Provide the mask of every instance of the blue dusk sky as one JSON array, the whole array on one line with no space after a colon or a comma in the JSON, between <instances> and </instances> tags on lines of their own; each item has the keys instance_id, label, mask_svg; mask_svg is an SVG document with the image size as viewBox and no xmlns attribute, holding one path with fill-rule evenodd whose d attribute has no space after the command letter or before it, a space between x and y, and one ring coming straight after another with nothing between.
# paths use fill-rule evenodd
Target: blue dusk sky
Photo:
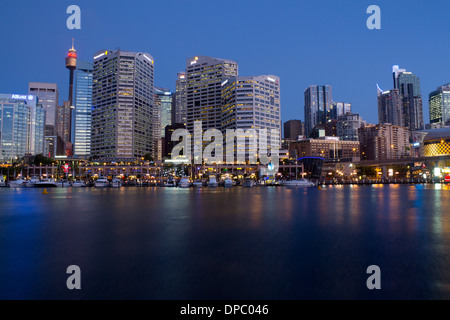
<instances>
[{"instance_id":1,"label":"blue dusk sky","mask_svg":"<svg viewBox=\"0 0 450 320\"><path fill-rule=\"evenodd\" d=\"M63 64L73 36L79 59L91 61L95 51L117 49L150 53L155 58L155 85L174 90L177 72L185 69L186 59L197 54L231 59L239 62L239 74L243 76L266 74L278 75L281 79L281 120L304 119L304 89L313 84L332 84L333 100L353 103L353 111L359 113L370 123L378 122L377 112L376 83L384 90L392 89L392 65L396 64L420 76L425 121L428 122L428 94L438 86L450 82L450 41L448 41L450 1L386 0L333 0L319 1L230 0L226 1L174 0L155 1L133 0L124 1L84 0L54 0L50 1L12 0L0 0L0 93L26 93L29 81L56 82L60 89L60 101L67 99L69 73ZM366 27L367 7L374 4L381 8L381 30L370 30ZM81 30L67 30L67 6L75 4L81 8Z\"/></svg>"}]
</instances>

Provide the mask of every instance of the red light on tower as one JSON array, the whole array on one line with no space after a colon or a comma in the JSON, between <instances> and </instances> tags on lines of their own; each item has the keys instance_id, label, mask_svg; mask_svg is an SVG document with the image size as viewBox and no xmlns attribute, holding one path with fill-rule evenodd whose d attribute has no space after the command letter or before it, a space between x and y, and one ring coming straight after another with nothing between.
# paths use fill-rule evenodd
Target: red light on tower
<instances>
[{"instance_id":1,"label":"red light on tower","mask_svg":"<svg viewBox=\"0 0 450 320\"><path fill-rule=\"evenodd\" d=\"M73 52L72 49L70 49L68 55L68 57L75 58L77 58L77 56L76 52Z\"/></svg>"},{"instance_id":2,"label":"red light on tower","mask_svg":"<svg viewBox=\"0 0 450 320\"><path fill-rule=\"evenodd\" d=\"M72 48L70 49L69 50L68 54L65 60L66 64L66 68L70 70L75 70L76 68L76 64L77 56L75 48L74 50L74 45L72 40Z\"/></svg>"}]
</instances>

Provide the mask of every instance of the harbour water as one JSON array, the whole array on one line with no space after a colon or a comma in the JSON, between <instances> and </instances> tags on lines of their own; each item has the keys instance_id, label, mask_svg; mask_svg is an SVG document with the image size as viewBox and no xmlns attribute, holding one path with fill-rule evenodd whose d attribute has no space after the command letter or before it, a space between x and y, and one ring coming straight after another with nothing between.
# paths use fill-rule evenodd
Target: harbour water
<instances>
[{"instance_id":1,"label":"harbour water","mask_svg":"<svg viewBox=\"0 0 450 320\"><path fill-rule=\"evenodd\" d=\"M423 185L326 186L321 190L313 188L260 187L204 188L198 189L129 187L120 189L66 188L49 189L45 196L40 189L0 189L0 299L450 299L450 187L438 184ZM75 264L81 268L81 290L68 290L66 268ZM377 264L381 270L381 290L368 290L366 268Z\"/></svg>"}]
</instances>

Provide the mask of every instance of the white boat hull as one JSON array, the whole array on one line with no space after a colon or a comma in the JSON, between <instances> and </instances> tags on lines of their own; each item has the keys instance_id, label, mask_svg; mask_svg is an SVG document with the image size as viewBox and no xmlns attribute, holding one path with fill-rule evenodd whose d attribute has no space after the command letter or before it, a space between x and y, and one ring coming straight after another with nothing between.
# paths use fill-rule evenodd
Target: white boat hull
<instances>
[{"instance_id":1,"label":"white boat hull","mask_svg":"<svg viewBox=\"0 0 450 320\"><path fill-rule=\"evenodd\" d=\"M17 180L15 181L10 181L9 184L11 188L25 188L27 183L25 180Z\"/></svg>"}]
</instances>

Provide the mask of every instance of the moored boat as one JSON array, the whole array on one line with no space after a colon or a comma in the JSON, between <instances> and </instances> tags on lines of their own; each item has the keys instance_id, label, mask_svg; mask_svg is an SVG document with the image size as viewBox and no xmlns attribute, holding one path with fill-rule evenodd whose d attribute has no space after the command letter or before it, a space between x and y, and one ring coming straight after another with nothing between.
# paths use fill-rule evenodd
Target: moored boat
<instances>
[{"instance_id":1,"label":"moored boat","mask_svg":"<svg viewBox=\"0 0 450 320\"><path fill-rule=\"evenodd\" d=\"M26 186L27 188L31 188L35 187L35 184L41 180L37 177L32 177L31 179L26 182Z\"/></svg>"},{"instance_id":2,"label":"moored boat","mask_svg":"<svg viewBox=\"0 0 450 320\"><path fill-rule=\"evenodd\" d=\"M7 185L7 184L3 176L4 175L0 175L0 187L6 187Z\"/></svg>"},{"instance_id":3,"label":"moored boat","mask_svg":"<svg viewBox=\"0 0 450 320\"><path fill-rule=\"evenodd\" d=\"M73 188L75 188L86 187L86 183L84 181L78 180L80 181L72 181L71 184Z\"/></svg>"},{"instance_id":4,"label":"moored boat","mask_svg":"<svg viewBox=\"0 0 450 320\"><path fill-rule=\"evenodd\" d=\"M253 187L257 184L256 183L253 179L247 179L249 178L243 180L245 181L242 182L242 186L245 187Z\"/></svg>"},{"instance_id":5,"label":"moored boat","mask_svg":"<svg viewBox=\"0 0 450 320\"><path fill-rule=\"evenodd\" d=\"M233 180L229 178L226 178L224 181L224 187L231 187L235 184L233 184Z\"/></svg>"},{"instance_id":6,"label":"moored boat","mask_svg":"<svg viewBox=\"0 0 450 320\"><path fill-rule=\"evenodd\" d=\"M187 188L191 186L191 184L189 178L187 176L183 176L185 177L182 177L178 185L181 188Z\"/></svg>"},{"instance_id":7,"label":"moored boat","mask_svg":"<svg viewBox=\"0 0 450 320\"><path fill-rule=\"evenodd\" d=\"M23 179L16 179L18 180L10 181L9 182L9 186L12 188L25 188L27 183L27 181Z\"/></svg>"},{"instance_id":8,"label":"moored boat","mask_svg":"<svg viewBox=\"0 0 450 320\"><path fill-rule=\"evenodd\" d=\"M111 186L114 188L118 188L122 187L122 180L119 178L114 178L112 181Z\"/></svg>"},{"instance_id":9,"label":"moored boat","mask_svg":"<svg viewBox=\"0 0 450 320\"><path fill-rule=\"evenodd\" d=\"M203 187L203 182L200 180L195 180L192 185L192 186L196 188L200 188Z\"/></svg>"},{"instance_id":10,"label":"moored boat","mask_svg":"<svg viewBox=\"0 0 450 320\"><path fill-rule=\"evenodd\" d=\"M34 187L41 188L53 188L57 187L57 183L52 179L46 178L40 180L34 184Z\"/></svg>"},{"instance_id":11,"label":"moored boat","mask_svg":"<svg viewBox=\"0 0 450 320\"><path fill-rule=\"evenodd\" d=\"M99 177L96 181L95 183L95 187L98 188L102 188L109 187L110 185L110 184L107 178L103 177Z\"/></svg>"},{"instance_id":12,"label":"moored boat","mask_svg":"<svg viewBox=\"0 0 450 320\"><path fill-rule=\"evenodd\" d=\"M218 185L218 183L215 176L213 175L212 174L209 178L208 185L207 183L208 187L217 187Z\"/></svg>"}]
</instances>

